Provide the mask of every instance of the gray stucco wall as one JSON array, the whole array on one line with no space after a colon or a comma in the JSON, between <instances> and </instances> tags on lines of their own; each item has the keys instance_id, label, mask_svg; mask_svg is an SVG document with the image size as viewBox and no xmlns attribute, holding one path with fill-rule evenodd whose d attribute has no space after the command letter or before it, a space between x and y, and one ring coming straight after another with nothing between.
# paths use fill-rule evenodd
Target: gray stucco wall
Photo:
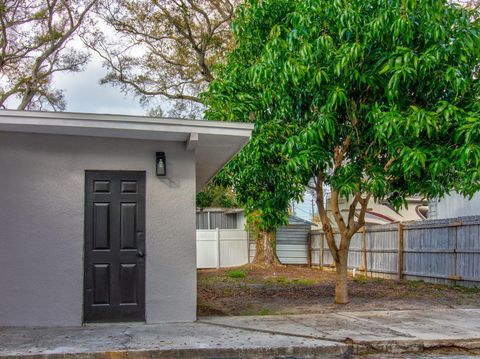
<instances>
[{"instance_id":1,"label":"gray stucco wall","mask_svg":"<svg viewBox=\"0 0 480 359\"><path fill-rule=\"evenodd\" d=\"M52 135L28 134L0 132L0 325L81 325L83 313L84 178L84 170L146 170L146 317L148 323L168 321L194 321L196 314L195 193L195 162L194 153L186 151L183 143ZM154 175L155 151L165 151L167 157L168 177L162 180Z\"/></svg>"}]
</instances>

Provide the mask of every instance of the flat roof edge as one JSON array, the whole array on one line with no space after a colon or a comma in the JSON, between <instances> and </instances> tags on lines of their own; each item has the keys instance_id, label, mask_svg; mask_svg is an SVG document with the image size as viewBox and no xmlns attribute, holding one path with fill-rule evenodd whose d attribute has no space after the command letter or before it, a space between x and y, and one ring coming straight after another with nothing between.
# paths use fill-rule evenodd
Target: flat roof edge
<instances>
[{"instance_id":1,"label":"flat roof edge","mask_svg":"<svg viewBox=\"0 0 480 359\"><path fill-rule=\"evenodd\" d=\"M0 121L5 118L10 118L10 125L13 119L24 119L37 120L36 125L42 125L41 121L83 121L86 123L103 123L102 127L110 127L106 124L138 125L155 126L168 126L191 127L186 132L192 132L192 128L204 129L206 130L214 128L219 129L244 130L250 131L253 130L253 124L249 123L220 121L197 120L189 119L167 118L157 118L142 116L137 116L114 114L80 113L70 112L33 111L11 110L6 110L2 109L0 112ZM26 124L22 121L18 121L18 124ZM63 125L68 127L68 124Z\"/></svg>"}]
</instances>

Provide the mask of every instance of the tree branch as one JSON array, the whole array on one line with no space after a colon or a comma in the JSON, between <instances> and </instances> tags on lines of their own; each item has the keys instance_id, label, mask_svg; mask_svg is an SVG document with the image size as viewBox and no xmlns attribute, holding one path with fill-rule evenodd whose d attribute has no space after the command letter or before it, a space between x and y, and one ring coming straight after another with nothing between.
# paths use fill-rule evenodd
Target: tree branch
<instances>
[{"instance_id":1,"label":"tree branch","mask_svg":"<svg viewBox=\"0 0 480 359\"><path fill-rule=\"evenodd\" d=\"M335 239L334 232L329 219L324 203L324 199L323 180L324 176L321 172L317 174L316 187L316 201L317 207L325 236L334 261L337 263L339 262L338 248L336 244Z\"/></svg>"},{"instance_id":2,"label":"tree branch","mask_svg":"<svg viewBox=\"0 0 480 359\"><path fill-rule=\"evenodd\" d=\"M342 236L347 233L347 227L344 220L339 208L339 194L337 190L333 189L332 188L331 196L331 200L332 212L340 232Z\"/></svg>"},{"instance_id":3,"label":"tree branch","mask_svg":"<svg viewBox=\"0 0 480 359\"><path fill-rule=\"evenodd\" d=\"M342 164L351 142L351 137L349 133L341 145L341 146L336 147L334 150L334 167L335 169L340 168Z\"/></svg>"}]
</instances>

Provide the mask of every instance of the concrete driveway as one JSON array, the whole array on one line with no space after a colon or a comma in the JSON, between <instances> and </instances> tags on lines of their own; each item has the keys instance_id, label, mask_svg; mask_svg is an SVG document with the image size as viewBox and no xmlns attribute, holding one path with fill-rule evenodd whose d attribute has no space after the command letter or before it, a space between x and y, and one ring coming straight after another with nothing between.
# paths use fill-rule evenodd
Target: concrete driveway
<instances>
[{"instance_id":1,"label":"concrete driveway","mask_svg":"<svg viewBox=\"0 0 480 359\"><path fill-rule=\"evenodd\" d=\"M347 358L360 355L380 355L388 353L428 353L431 349L452 351L457 350L475 355L480 353L480 309L443 309L437 310L375 311L361 312L338 312L333 314L204 318L194 323L176 323L149 325L139 324L126 324L92 325L68 328L0 328L0 358L49 358L213 358Z\"/></svg>"}]
</instances>

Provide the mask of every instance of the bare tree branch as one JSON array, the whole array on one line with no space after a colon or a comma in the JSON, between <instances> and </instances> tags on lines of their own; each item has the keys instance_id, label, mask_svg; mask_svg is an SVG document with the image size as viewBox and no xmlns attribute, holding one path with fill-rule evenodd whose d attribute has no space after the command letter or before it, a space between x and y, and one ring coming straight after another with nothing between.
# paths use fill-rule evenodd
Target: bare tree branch
<instances>
[{"instance_id":1,"label":"bare tree branch","mask_svg":"<svg viewBox=\"0 0 480 359\"><path fill-rule=\"evenodd\" d=\"M36 0L27 1L21 0L5 0L0 8L0 22L2 26L0 38L0 106L6 109L7 103L13 96L20 100L17 109L42 108L46 106L55 110L63 109L65 105L61 91L51 88L52 74L58 72L74 72L81 71L87 62L89 57L88 53L75 50L67 45L85 22L97 0L63 1L51 0L46 1Z\"/></svg>"},{"instance_id":2,"label":"bare tree branch","mask_svg":"<svg viewBox=\"0 0 480 359\"><path fill-rule=\"evenodd\" d=\"M213 79L212 66L220 62L232 44L229 24L233 17L235 7L242 0L138 0L105 0L96 12L115 32L114 38L103 32L98 32L83 40L104 59L104 65L109 73L101 81L119 87L124 93L132 93L145 103L156 97L173 101L173 103L183 102L189 106L201 106L199 95Z\"/></svg>"}]
</instances>

